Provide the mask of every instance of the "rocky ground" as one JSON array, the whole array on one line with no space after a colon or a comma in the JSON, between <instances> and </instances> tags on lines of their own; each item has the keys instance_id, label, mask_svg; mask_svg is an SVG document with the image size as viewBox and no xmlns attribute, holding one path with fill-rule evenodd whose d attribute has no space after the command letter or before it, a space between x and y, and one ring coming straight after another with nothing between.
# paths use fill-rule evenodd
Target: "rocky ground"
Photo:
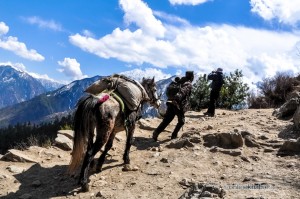
<instances>
[{"instance_id":1,"label":"rocky ground","mask_svg":"<svg viewBox=\"0 0 300 199\"><path fill-rule=\"evenodd\" d=\"M237 111L217 110L217 116L212 118L203 116L203 112L187 112L186 117L186 124L180 132L178 140L170 140L170 135L176 124L176 119L159 137L159 142L153 142L151 138L152 132L161 120L157 118L139 121L134 136L134 142L130 154L132 167L137 169L133 171L122 171L122 156L125 143L125 132L119 133L103 167L103 171L99 174L91 172L90 177L90 191L85 193L80 192L80 188L77 184L77 179L66 174L67 166L70 160L70 151L63 150L55 146L48 148L32 147L25 151L12 151L16 156L9 161L4 156L0 162L0 198L89 198L143 198L147 199L166 198L229 198L300 198L300 177L299 172L300 166L299 151L300 139L296 140L300 135L299 131L295 129L291 120L280 120L273 117L271 109L262 109L260 110L245 110ZM279 149L294 150L294 152ZM290 143L289 139L294 139Z\"/></svg>"}]
</instances>

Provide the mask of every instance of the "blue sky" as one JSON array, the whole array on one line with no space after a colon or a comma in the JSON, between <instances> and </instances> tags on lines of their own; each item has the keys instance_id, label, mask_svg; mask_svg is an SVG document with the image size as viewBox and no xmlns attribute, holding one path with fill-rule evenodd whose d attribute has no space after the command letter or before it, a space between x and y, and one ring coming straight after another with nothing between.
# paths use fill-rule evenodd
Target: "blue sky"
<instances>
[{"instance_id":1,"label":"blue sky","mask_svg":"<svg viewBox=\"0 0 300 199\"><path fill-rule=\"evenodd\" d=\"M8 64L20 68L36 76L41 76L60 81L67 82L97 75L108 75L122 72L127 75L144 76L155 76L157 80L175 75L181 75L187 70L193 70L199 74L208 73L221 66L226 74L240 68L243 72L247 83L257 82L263 78L272 76L281 71L288 71L297 74L300 69L300 0L118 0L55 0L0 0L0 64Z\"/></svg>"}]
</instances>

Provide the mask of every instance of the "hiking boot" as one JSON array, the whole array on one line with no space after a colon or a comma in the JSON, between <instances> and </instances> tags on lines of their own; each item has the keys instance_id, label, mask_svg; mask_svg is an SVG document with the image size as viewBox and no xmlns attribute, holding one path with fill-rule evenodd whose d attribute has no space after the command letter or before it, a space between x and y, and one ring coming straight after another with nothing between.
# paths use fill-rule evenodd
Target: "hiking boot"
<instances>
[{"instance_id":1,"label":"hiking boot","mask_svg":"<svg viewBox=\"0 0 300 199\"><path fill-rule=\"evenodd\" d=\"M152 137L152 139L156 142L158 138L158 134L159 135L156 131L154 131Z\"/></svg>"},{"instance_id":2,"label":"hiking boot","mask_svg":"<svg viewBox=\"0 0 300 199\"><path fill-rule=\"evenodd\" d=\"M177 137L177 135L172 134L171 137L171 139L176 139Z\"/></svg>"}]
</instances>

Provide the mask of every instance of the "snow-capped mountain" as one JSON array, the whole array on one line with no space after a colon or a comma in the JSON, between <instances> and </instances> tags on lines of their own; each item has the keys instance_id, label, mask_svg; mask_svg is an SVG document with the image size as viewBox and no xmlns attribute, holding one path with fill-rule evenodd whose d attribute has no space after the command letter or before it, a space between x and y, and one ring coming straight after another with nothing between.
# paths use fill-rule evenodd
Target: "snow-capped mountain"
<instances>
[{"instance_id":1,"label":"snow-capped mountain","mask_svg":"<svg viewBox=\"0 0 300 199\"><path fill-rule=\"evenodd\" d=\"M32 98L48 91L52 91L64 85L63 84L56 82L52 80L42 78L38 78L29 74L26 72L8 65L1 65L0 68L0 108L2 108L32 99Z\"/></svg>"},{"instance_id":2,"label":"snow-capped mountain","mask_svg":"<svg viewBox=\"0 0 300 199\"><path fill-rule=\"evenodd\" d=\"M63 86L64 86L64 84L57 82L53 80L41 78L36 78L36 80L38 80L43 86L46 90L48 93L48 91L52 91L57 89Z\"/></svg>"},{"instance_id":3,"label":"snow-capped mountain","mask_svg":"<svg viewBox=\"0 0 300 199\"><path fill-rule=\"evenodd\" d=\"M38 81L34 78L26 73L15 69L10 66L0 66L0 108L19 103L30 99L45 92L46 92L46 90L44 86Z\"/></svg>"},{"instance_id":4,"label":"snow-capped mountain","mask_svg":"<svg viewBox=\"0 0 300 199\"><path fill-rule=\"evenodd\" d=\"M30 100L11 106L0 109L0 127L6 126L10 124L23 123L29 121L33 123L38 123L46 120L44 118L50 118L51 115L65 114L73 110L79 98L84 94L84 90L91 84L97 80L103 78L99 76L93 77L75 81L54 91L44 93Z\"/></svg>"}]
</instances>

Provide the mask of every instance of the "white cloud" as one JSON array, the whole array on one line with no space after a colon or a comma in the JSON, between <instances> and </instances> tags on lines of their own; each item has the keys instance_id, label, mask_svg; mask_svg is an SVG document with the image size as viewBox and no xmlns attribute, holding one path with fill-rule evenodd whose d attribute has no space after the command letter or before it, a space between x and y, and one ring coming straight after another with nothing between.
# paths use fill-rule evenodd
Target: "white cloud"
<instances>
[{"instance_id":1,"label":"white cloud","mask_svg":"<svg viewBox=\"0 0 300 199\"><path fill-rule=\"evenodd\" d=\"M256 56L251 58L251 60L249 60L249 69L255 73L253 74L257 74L261 72L265 74L265 77L272 77L279 71L289 71L293 73L299 72L293 61L290 56L280 54L272 56L265 54L261 54L260 56Z\"/></svg>"},{"instance_id":2,"label":"white cloud","mask_svg":"<svg viewBox=\"0 0 300 199\"><path fill-rule=\"evenodd\" d=\"M56 31L63 31L63 30L62 26L58 23L52 20L44 20L36 16L31 16L33 17L26 17L28 18L23 17L23 20L30 24L35 25L36 25L41 28L50 29Z\"/></svg>"},{"instance_id":3,"label":"white cloud","mask_svg":"<svg viewBox=\"0 0 300 199\"><path fill-rule=\"evenodd\" d=\"M147 4L140 0L119 0L120 4L125 13L125 14L124 18L127 23L134 23L139 27L140 27L143 32L143 34L150 35L154 37L163 37L166 30L165 28L160 21L153 16L153 12L152 11L147 5Z\"/></svg>"},{"instance_id":4,"label":"white cloud","mask_svg":"<svg viewBox=\"0 0 300 199\"><path fill-rule=\"evenodd\" d=\"M251 7L252 7L251 11L258 14L259 15L264 19L266 20L270 20L277 19L279 22L295 26L300 20L300 0L250 0Z\"/></svg>"},{"instance_id":5,"label":"white cloud","mask_svg":"<svg viewBox=\"0 0 300 199\"><path fill-rule=\"evenodd\" d=\"M161 70L154 68L145 68L144 70L142 69L135 69L128 71L122 72L121 74L125 75L134 79L141 82L142 78L151 78L155 77L155 81L160 81L158 80L165 79L171 77L171 75L170 74L166 74L161 71Z\"/></svg>"},{"instance_id":6,"label":"white cloud","mask_svg":"<svg viewBox=\"0 0 300 199\"><path fill-rule=\"evenodd\" d=\"M225 73L232 72L237 69L241 69L248 83L259 81L264 77L282 70L289 70L296 73L300 71L299 56L295 57L292 52L295 51L297 44L300 48L300 34L295 32L279 32L243 27L236 27L228 25L211 25L203 27L188 25L179 27L179 28L168 23L164 23L165 30L164 37L158 39L155 35L147 34L139 26L134 30L116 28L112 33L98 39L76 34L69 37L70 42L74 45L79 47L83 50L106 59L113 58L131 64L149 64L155 67L165 68L170 67L175 67L179 71L190 70L194 70L197 74L210 72L218 67L222 67ZM141 17L143 17L143 13L139 13ZM153 28L157 27L154 24Z\"/></svg>"},{"instance_id":7,"label":"white cloud","mask_svg":"<svg viewBox=\"0 0 300 199\"><path fill-rule=\"evenodd\" d=\"M27 49L26 45L24 43L20 42L19 42L17 37L10 36L6 37L5 36L8 32L9 28L4 22L0 22L0 48L2 48L6 50L11 51L17 55L26 59L32 60L35 61L43 61L45 58L36 51L37 50L31 49ZM1 34L2 32L2 36Z\"/></svg>"},{"instance_id":8,"label":"white cloud","mask_svg":"<svg viewBox=\"0 0 300 199\"><path fill-rule=\"evenodd\" d=\"M127 29L123 31L117 28L111 34L104 37L100 39L96 39L84 36L77 34L69 37L71 43L81 48L86 51L97 55L103 58L115 58L122 61L130 63L141 64L146 63L150 63L156 66L162 67L166 67L165 63L170 62L178 65L178 59L174 53L174 47L167 41L161 40L157 40L153 37L146 35L139 29L133 32ZM154 60L154 56L156 57Z\"/></svg>"},{"instance_id":9,"label":"white cloud","mask_svg":"<svg viewBox=\"0 0 300 199\"><path fill-rule=\"evenodd\" d=\"M155 11L153 12L154 16L164 19L167 23L172 24L177 24L183 26L190 26L190 25L189 21L186 20L177 16L165 13L166 12Z\"/></svg>"},{"instance_id":10,"label":"white cloud","mask_svg":"<svg viewBox=\"0 0 300 199\"><path fill-rule=\"evenodd\" d=\"M84 36L90 37L94 37L94 33L90 32L92 31L87 30L83 30L82 33Z\"/></svg>"},{"instance_id":11,"label":"white cloud","mask_svg":"<svg viewBox=\"0 0 300 199\"><path fill-rule=\"evenodd\" d=\"M214 1L212 0L169 0L169 2L173 5L177 5L175 4L182 5L196 5L205 3L209 1Z\"/></svg>"},{"instance_id":12,"label":"white cloud","mask_svg":"<svg viewBox=\"0 0 300 199\"><path fill-rule=\"evenodd\" d=\"M9 28L5 23L0 21L0 36L3 35L7 34L9 30Z\"/></svg>"},{"instance_id":13,"label":"white cloud","mask_svg":"<svg viewBox=\"0 0 300 199\"><path fill-rule=\"evenodd\" d=\"M64 60L62 61L58 61L58 64L63 67L57 70L63 73L67 76L73 78L71 79L75 80L81 79L86 77L88 76L82 74L80 67L80 63L78 63L76 59L68 58L64 58Z\"/></svg>"},{"instance_id":14,"label":"white cloud","mask_svg":"<svg viewBox=\"0 0 300 199\"><path fill-rule=\"evenodd\" d=\"M35 61L43 61L45 58L36 51L37 50L31 49L29 50L24 43L18 41L18 38L16 37L9 36L9 37L2 39L0 39L0 48L2 48L6 50L14 52L17 55L26 59L32 60Z\"/></svg>"}]
</instances>

